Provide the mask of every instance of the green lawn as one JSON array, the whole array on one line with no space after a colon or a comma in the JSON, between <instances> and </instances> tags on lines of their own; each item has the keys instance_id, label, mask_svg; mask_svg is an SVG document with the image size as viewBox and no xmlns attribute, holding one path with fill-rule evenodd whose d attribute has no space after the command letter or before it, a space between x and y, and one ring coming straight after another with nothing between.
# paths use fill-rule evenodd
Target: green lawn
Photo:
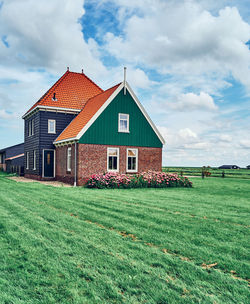
<instances>
[{"instance_id":1,"label":"green lawn","mask_svg":"<svg viewBox=\"0 0 250 304\"><path fill-rule=\"evenodd\" d=\"M241 169L226 169L210 168L207 170L211 173L211 177L222 177L222 173L224 170L225 178L233 178L250 179L250 170L245 168ZM202 171L202 167L163 167L163 171L165 172L176 173L183 173L183 175L196 176L201 176Z\"/></svg>"},{"instance_id":2,"label":"green lawn","mask_svg":"<svg viewBox=\"0 0 250 304\"><path fill-rule=\"evenodd\" d=\"M0 303L30 304L43 303L162 303L249 303L249 292L247 280L250 276L249 255L249 210L250 186L248 179L193 178L194 188L189 189L183 188L118 190L98 190L79 188L56 188L36 183L18 183L0 175Z\"/></svg>"}]
</instances>

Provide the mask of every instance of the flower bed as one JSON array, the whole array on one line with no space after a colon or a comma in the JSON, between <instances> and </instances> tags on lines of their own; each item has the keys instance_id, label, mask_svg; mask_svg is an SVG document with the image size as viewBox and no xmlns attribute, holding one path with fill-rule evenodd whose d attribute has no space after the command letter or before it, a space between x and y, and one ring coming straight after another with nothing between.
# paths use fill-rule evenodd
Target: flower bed
<instances>
[{"instance_id":1,"label":"flower bed","mask_svg":"<svg viewBox=\"0 0 250 304\"><path fill-rule=\"evenodd\" d=\"M192 182L186 177L182 177L176 174L172 174L161 172L147 171L149 172L144 172L139 174L133 175L129 175L110 172L102 174L95 174L90 177L86 183L86 187L91 188L97 188L101 189L108 188L124 188L122 189L131 188L155 188L178 187L192 187Z\"/></svg>"}]
</instances>

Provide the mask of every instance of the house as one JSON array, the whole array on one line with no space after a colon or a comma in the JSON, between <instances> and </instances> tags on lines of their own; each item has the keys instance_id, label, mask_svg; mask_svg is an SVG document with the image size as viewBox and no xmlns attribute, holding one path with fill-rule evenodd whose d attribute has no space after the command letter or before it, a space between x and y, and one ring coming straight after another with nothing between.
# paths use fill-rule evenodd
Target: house
<instances>
[{"instance_id":1,"label":"house","mask_svg":"<svg viewBox=\"0 0 250 304\"><path fill-rule=\"evenodd\" d=\"M24 143L23 143L15 145L0 150L0 170L6 171L10 173L11 172L19 173L23 172L24 160Z\"/></svg>"},{"instance_id":2,"label":"house","mask_svg":"<svg viewBox=\"0 0 250 304\"><path fill-rule=\"evenodd\" d=\"M23 116L25 123L25 140L24 144L25 162L25 177L37 179L54 179L81 186L92 174L107 172L133 173L151 170L161 171L162 161L162 148L164 140L152 121L130 87L126 80L104 91L83 73L70 72L68 68L65 73Z\"/></svg>"},{"instance_id":3,"label":"house","mask_svg":"<svg viewBox=\"0 0 250 304\"><path fill-rule=\"evenodd\" d=\"M219 167L217 168L219 169L240 169L240 167L236 165L223 165Z\"/></svg>"}]
</instances>

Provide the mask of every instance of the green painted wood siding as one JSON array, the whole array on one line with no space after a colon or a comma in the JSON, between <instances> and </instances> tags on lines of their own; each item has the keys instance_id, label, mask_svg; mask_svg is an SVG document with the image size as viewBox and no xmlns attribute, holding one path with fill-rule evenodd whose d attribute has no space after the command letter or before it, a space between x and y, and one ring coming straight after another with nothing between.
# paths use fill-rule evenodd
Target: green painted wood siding
<instances>
[{"instance_id":1,"label":"green painted wood siding","mask_svg":"<svg viewBox=\"0 0 250 304\"><path fill-rule=\"evenodd\" d=\"M91 126L80 139L78 143L94 144L117 145L133 146L156 147L162 147L162 144L158 137L140 110L128 91L125 96L122 89L121 91ZM129 114L129 133L118 132L118 114L120 113Z\"/></svg>"}]
</instances>

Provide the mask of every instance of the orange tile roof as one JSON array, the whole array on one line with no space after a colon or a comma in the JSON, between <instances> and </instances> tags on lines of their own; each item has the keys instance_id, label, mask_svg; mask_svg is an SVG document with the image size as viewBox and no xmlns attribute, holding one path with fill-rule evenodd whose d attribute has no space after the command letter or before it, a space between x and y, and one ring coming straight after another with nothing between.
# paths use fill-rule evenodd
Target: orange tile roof
<instances>
[{"instance_id":1,"label":"orange tile roof","mask_svg":"<svg viewBox=\"0 0 250 304\"><path fill-rule=\"evenodd\" d=\"M94 115L101 107L117 88L119 87L120 83L113 87L103 92L98 95L93 97L88 100L83 109L72 121L64 130L58 137L55 142L72 138L75 138L82 129L90 120Z\"/></svg>"},{"instance_id":2,"label":"orange tile roof","mask_svg":"<svg viewBox=\"0 0 250 304\"><path fill-rule=\"evenodd\" d=\"M42 106L64 108L81 110L89 98L90 98L104 91L98 86L90 79L83 73L79 73L71 72L67 70L64 74L44 95L27 111L25 115L37 106L41 105ZM53 100L54 92L55 94L56 100Z\"/></svg>"}]
</instances>

